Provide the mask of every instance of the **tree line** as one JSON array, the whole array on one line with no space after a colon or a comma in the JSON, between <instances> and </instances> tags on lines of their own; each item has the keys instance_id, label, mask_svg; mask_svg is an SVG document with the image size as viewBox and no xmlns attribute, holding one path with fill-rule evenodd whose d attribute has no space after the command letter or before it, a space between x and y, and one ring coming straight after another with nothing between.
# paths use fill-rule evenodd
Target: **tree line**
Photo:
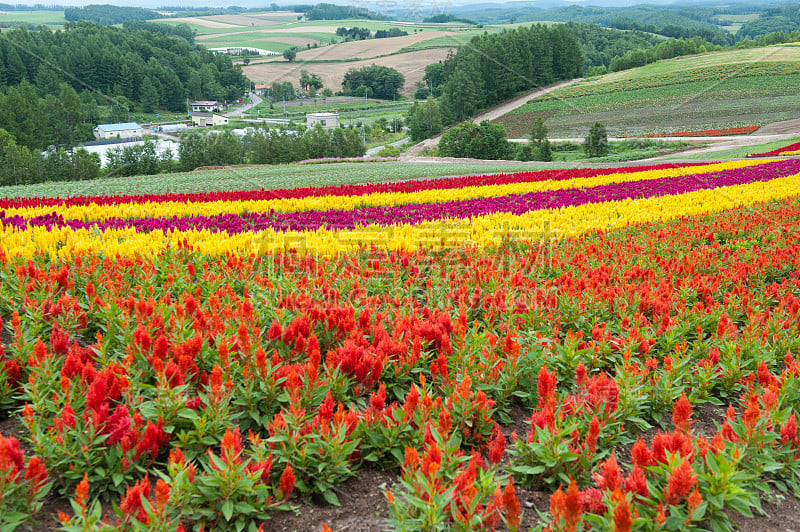
<instances>
[{"instance_id":1,"label":"tree line","mask_svg":"<svg viewBox=\"0 0 800 532\"><path fill-rule=\"evenodd\" d=\"M228 131L200 133L193 132L183 137L177 153L167 152L159 154L153 141L116 146L106 152L107 165L101 170L99 155L80 148L73 150L52 146L45 151L30 149L17 143L13 135L0 127L0 186L24 185L52 181L67 181L88 180L100 177L118 177L193 170L198 167L243 164L275 164L295 162L306 159L361 157L366 151L356 128L337 128L326 130L319 125L302 133L294 130L256 129L241 137Z\"/></svg>"},{"instance_id":2,"label":"tree line","mask_svg":"<svg viewBox=\"0 0 800 532\"><path fill-rule=\"evenodd\" d=\"M584 62L579 43L572 29L564 24L546 26L541 23L493 34L485 33L470 40L468 46L462 46L442 63L439 74L441 85L441 114L445 124L460 122L478 111L502 102L523 91L545 86L582 75Z\"/></svg>"},{"instance_id":3,"label":"tree line","mask_svg":"<svg viewBox=\"0 0 800 532\"><path fill-rule=\"evenodd\" d=\"M153 10L137 7L117 6L107 5L89 5L81 7L68 7L64 9L64 16L67 21L77 21L81 20L94 22L103 25L110 25L119 24L129 20L146 20L162 18L162 15Z\"/></svg>"}]
</instances>

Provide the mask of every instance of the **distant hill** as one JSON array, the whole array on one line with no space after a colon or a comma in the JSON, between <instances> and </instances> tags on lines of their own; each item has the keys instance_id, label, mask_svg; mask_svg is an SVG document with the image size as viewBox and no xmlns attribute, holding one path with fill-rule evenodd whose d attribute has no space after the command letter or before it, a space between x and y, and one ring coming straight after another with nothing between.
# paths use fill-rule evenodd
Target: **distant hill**
<instances>
[{"instance_id":1,"label":"distant hill","mask_svg":"<svg viewBox=\"0 0 800 532\"><path fill-rule=\"evenodd\" d=\"M796 95L796 81L800 71L800 46L772 46L771 47L708 53L662 61L642 67L592 78L533 100L497 120L515 137L527 134L536 118L542 117L552 138L584 137L594 122L604 123L610 135L623 136L676 133L759 126L800 116L800 100Z\"/></svg>"}]
</instances>

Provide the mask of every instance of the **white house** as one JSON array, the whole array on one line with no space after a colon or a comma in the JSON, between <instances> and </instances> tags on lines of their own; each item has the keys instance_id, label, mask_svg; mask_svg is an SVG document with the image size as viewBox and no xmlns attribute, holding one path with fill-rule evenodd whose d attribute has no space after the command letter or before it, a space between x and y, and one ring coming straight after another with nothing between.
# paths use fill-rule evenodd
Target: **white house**
<instances>
[{"instance_id":1,"label":"white house","mask_svg":"<svg viewBox=\"0 0 800 532\"><path fill-rule=\"evenodd\" d=\"M191 103L192 112L210 112L217 111L222 108L223 108L224 104L218 101L195 101Z\"/></svg>"},{"instance_id":2,"label":"white house","mask_svg":"<svg viewBox=\"0 0 800 532\"><path fill-rule=\"evenodd\" d=\"M267 94L270 89L271 89L271 84L256 84L254 87L254 93L257 94L262 95Z\"/></svg>"},{"instance_id":3,"label":"white house","mask_svg":"<svg viewBox=\"0 0 800 532\"><path fill-rule=\"evenodd\" d=\"M338 113L308 113L306 116L306 125L309 129L314 127L317 122L321 123L322 127L326 129L330 129L339 127L339 117Z\"/></svg>"},{"instance_id":4,"label":"white house","mask_svg":"<svg viewBox=\"0 0 800 532\"><path fill-rule=\"evenodd\" d=\"M213 113L207 112L192 112L192 122L194 126L203 127L207 127L219 125L228 124L229 120L227 117Z\"/></svg>"},{"instance_id":5,"label":"white house","mask_svg":"<svg viewBox=\"0 0 800 532\"><path fill-rule=\"evenodd\" d=\"M101 139L124 138L138 137L142 135L142 129L139 124L131 122L132 123L103 124L96 126L93 130L95 138Z\"/></svg>"}]
</instances>

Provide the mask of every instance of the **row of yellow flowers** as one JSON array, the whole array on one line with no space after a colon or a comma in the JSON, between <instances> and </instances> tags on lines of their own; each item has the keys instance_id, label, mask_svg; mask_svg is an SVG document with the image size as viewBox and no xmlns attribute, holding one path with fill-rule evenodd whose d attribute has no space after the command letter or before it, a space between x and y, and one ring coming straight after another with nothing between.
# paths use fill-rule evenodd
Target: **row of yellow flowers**
<instances>
[{"instance_id":1,"label":"row of yellow flowers","mask_svg":"<svg viewBox=\"0 0 800 532\"><path fill-rule=\"evenodd\" d=\"M111 218L140 218L181 217L201 215L210 216L224 214L307 211L312 210L320 211L337 209L346 210L370 206L389 206L420 203L438 203L477 198L499 197L508 195L582 187L586 188L615 183L657 179L667 177L706 173L741 168L769 163L772 159L759 160L731 161L698 166L690 166L626 173L617 173L593 177L581 177L570 179L466 187L458 189L426 190L410 193L373 193L362 195L309 197L303 198L278 198L267 200L241 201L185 202L154 202L108 205L20 207L6 210L6 216L18 215L28 219L53 213L59 214L66 219L76 219L86 221L101 221Z\"/></svg>"},{"instance_id":2,"label":"row of yellow flowers","mask_svg":"<svg viewBox=\"0 0 800 532\"><path fill-rule=\"evenodd\" d=\"M538 241L576 235L593 230L614 228L640 222L661 221L683 216L714 212L771 200L778 200L800 194L800 173L768 181L645 199L587 204L572 207L534 211L521 215L499 213L462 220L444 220L413 225L372 226L357 230L334 231L323 229L311 232L276 232L270 229L261 232L231 235L206 231L156 231L149 233L138 233L132 229L98 231L63 228L50 230L42 227L35 227L20 231L5 229L0 234L0 249L4 255L30 257L38 253L65 258L84 252L101 253L107 256L157 255L169 246L176 247L185 241L200 253L212 255L265 253L293 249L301 252L330 256L364 244L393 249L414 249L419 246L491 246L510 238Z\"/></svg>"}]
</instances>

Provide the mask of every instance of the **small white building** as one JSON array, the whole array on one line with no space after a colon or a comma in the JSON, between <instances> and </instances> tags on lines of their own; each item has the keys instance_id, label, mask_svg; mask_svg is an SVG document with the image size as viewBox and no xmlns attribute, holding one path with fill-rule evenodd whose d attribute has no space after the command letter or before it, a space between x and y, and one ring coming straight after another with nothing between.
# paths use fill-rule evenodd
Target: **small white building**
<instances>
[{"instance_id":1,"label":"small white building","mask_svg":"<svg viewBox=\"0 0 800 532\"><path fill-rule=\"evenodd\" d=\"M96 126L93 130L95 138L100 139L127 138L136 137L140 137L143 133L140 125L132 122L130 123L104 124Z\"/></svg>"},{"instance_id":2,"label":"small white building","mask_svg":"<svg viewBox=\"0 0 800 532\"><path fill-rule=\"evenodd\" d=\"M154 126L154 131L167 134L173 133L177 133L183 131L188 130L188 124L162 124L164 125Z\"/></svg>"},{"instance_id":3,"label":"small white building","mask_svg":"<svg viewBox=\"0 0 800 532\"><path fill-rule=\"evenodd\" d=\"M227 117L209 112L192 112L192 122L194 126L201 127L210 127L212 126L228 124L229 120Z\"/></svg>"},{"instance_id":4,"label":"small white building","mask_svg":"<svg viewBox=\"0 0 800 532\"><path fill-rule=\"evenodd\" d=\"M323 128L328 129L336 128L340 125L338 113L308 113L306 116L306 125L309 129L314 127L316 123L321 123Z\"/></svg>"},{"instance_id":5,"label":"small white building","mask_svg":"<svg viewBox=\"0 0 800 532\"><path fill-rule=\"evenodd\" d=\"M271 84L256 84L254 87L254 93L259 95L263 95L268 93L268 92L271 88Z\"/></svg>"},{"instance_id":6,"label":"small white building","mask_svg":"<svg viewBox=\"0 0 800 532\"><path fill-rule=\"evenodd\" d=\"M191 105L193 114L195 112L210 112L217 111L225 106L223 103L218 101L194 101Z\"/></svg>"}]
</instances>

